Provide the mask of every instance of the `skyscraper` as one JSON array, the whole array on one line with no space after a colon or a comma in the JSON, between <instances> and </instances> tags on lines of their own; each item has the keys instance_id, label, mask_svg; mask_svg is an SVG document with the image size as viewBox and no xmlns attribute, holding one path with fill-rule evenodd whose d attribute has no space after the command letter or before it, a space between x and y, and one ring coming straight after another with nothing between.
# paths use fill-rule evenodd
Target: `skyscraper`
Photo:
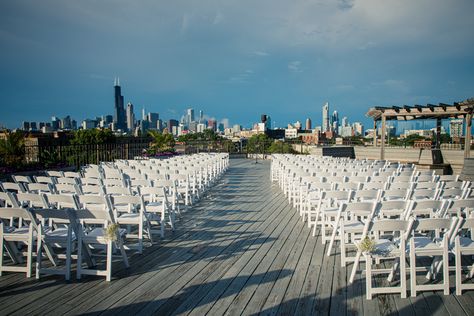
<instances>
[{"instance_id":1,"label":"skyscraper","mask_svg":"<svg viewBox=\"0 0 474 316\"><path fill-rule=\"evenodd\" d=\"M339 120L338 113L337 111L334 111L332 115L332 130L336 132L338 131L339 124Z\"/></svg>"},{"instance_id":2,"label":"skyscraper","mask_svg":"<svg viewBox=\"0 0 474 316\"><path fill-rule=\"evenodd\" d=\"M306 120L305 129L307 130L311 130L312 128L312 122L310 118L307 118Z\"/></svg>"},{"instance_id":3,"label":"skyscraper","mask_svg":"<svg viewBox=\"0 0 474 316\"><path fill-rule=\"evenodd\" d=\"M126 115L127 121L127 128L129 131L133 131L135 123L135 118L133 110L133 104L129 102L127 105Z\"/></svg>"},{"instance_id":4,"label":"skyscraper","mask_svg":"<svg viewBox=\"0 0 474 316\"><path fill-rule=\"evenodd\" d=\"M189 127L189 124L195 120L194 115L194 109L190 108L188 110L187 108L186 117L186 122Z\"/></svg>"},{"instance_id":5,"label":"skyscraper","mask_svg":"<svg viewBox=\"0 0 474 316\"><path fill-rule=\"evenodd\" d=\"M201 109L199 112L199 123L203 123L203 112Z\"/></svg>"},{"instance_id":6,"label":"skyscraper","mask_svg":"<svg viewBox=\"0 0 474 316\"><path fill-rule=\"evenodd\" d=\"M116 78L114 84L115 99L114 118L114 122L113 122L116 129L125 130L126 128L126 120L124 104L124 99L122 95L121 94L121 89L120 85L119 78Z\"/></svg>"},{"instance_id":7,"label":"skyscraper","mask_svg":"<svg viewBox=\"0 0 474 316\"><path fill-rule=\"evenodd\" d=\"M329 106L328 102L326 102L322 109L322 130L323 132L330 131L329 112Z\"/></svg>"}]
</instances>

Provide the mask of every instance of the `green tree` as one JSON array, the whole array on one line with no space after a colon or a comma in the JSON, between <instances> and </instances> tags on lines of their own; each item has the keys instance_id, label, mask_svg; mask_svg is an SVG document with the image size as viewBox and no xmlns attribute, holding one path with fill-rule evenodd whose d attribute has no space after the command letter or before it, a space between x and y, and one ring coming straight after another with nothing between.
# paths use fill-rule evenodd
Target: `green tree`
<instances>
[{"instance_id":1,"label":"green tree","mask_svg":"<svg viewBox=\"0 0 474 316\"><path fill-rule=\"evenodd\" d=\"M97 144L110 143L115 141L115 136L110 129L88 129L84 130L79 130L75 132L72 141L71 139L71 144L76 145Z\"/></svg>"},{"instance_id":2,"label":"green tree","mask_svg":"<svg viewBox=\"0 0 474 316\"><path fill-rule=\"evenodd\" d=\"M268 148L269 148L272 142L272 140L265 134L257 134L250 137L247 142L247 151L250 153L259 153L268 152Z\"/></svg>"},{"instance_id":3,"label":"green tree","mask_svg":"<svg viewBox=\"0 0 474 316\"><path fill-rule=\"evenodd\" d=\"M151 154L155 154L165 152L174 152L175 141L173 135L168 133L162 133L158 131L154 130L149 130L148 133L153 139L150 145L148 152Z\"/></svg>"},{"instance_id":4,"label":"green tree","mask_svg":"<svg viewBox=\"0 0 474 316\"><path fill-rule=\"evenodd\" d=\"M5 138L0 140L0 158L1 164L11 167L18 167L22 165L24 160L25 150L25 134L20 131L13 132L9 131L5 131Z\"/></svg>"},{"instance_id":5,"label":"green tree","mask_svg":"<svg viewBox=\"0 0 474 316\"><path fill-rule=\"evenodd\" d=\"M292 144L286 142L280 141L275 141L269 146L268 151L270 153L297 153L293 148Z\"/></svg>"},{"instance_id":6,"label":"green tree","mask_svg":"<svg viewBox=\"0 0 474 316\"><path fill-rule=\"evenodd\" d=\"M404 141L407 146L413 146L415 141L421 140L425 140L426 138L417 134L414 134L407 136Z\"/></svg>"}]
</instances>

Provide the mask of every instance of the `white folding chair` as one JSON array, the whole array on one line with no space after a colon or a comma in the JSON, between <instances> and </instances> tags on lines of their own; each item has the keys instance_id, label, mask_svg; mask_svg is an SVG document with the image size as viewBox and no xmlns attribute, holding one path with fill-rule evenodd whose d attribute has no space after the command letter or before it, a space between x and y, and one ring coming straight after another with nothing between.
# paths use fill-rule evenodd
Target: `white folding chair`
<instances>
[{"instance_id":1,"label":"white folding chair","mask_svg":"<svg viewBox=\"0 0 474 316\"><path fill-rule=\"evenodd\" d=\"M443 290L445 295L449 295L449 241L455 229L458 219L456 218L449 219L443 218L426 218L422 219L417 219L414 229L414 235L409 242L411 296L415 297L418 291L422 291ZM417 265L417 257L442 257L441 262L443 269L442 278L442 282L438 284L434 283L428 284L419 284L417 280L417 271L431 271L431 277L435 277L434 269L436 266L434 260L429 267Z\"/></svg>"},{"instance_id":2,"label":"white folding chair","mask_svg":"<svg viewBox=\"0 0 474 316\"><path fill-rule=\"evenodd\" d=\"M111 195L110 198L112 208L115 214L117 224L121 225L125 225L128 227L126 235L127 239L132 238L137 238L138 240L137 251L141 254L143 250L143 233L146 233L151 242L153 242L150 224L146 215L147 211L142 196L124 195ZM131 226L137 226L137 230L136 234L129 230ZM136 248L136 247L128 245L128 247Z\"/></svg>"},{"instance_id":3,"label":"white folding chair","mask_svg":"<svg viewBox=\"0 0 474 316\"><path fill-rule=\"evenodd\" d=\"M36 273L36 278L39 279L41 274L55 274L64 275L66 280L70 279L71 270L72 254L76 247L76 237L73 230L68 213L62 209L35 208L37 209L31 209L33 220L36 220L38 224L37 229L37 250ZM43 259L42 261L43 248L47 249L47 254L51 252L51 249L65 249L65 253L60 255L57 253L52 253L56 258L65 260L65 266L62 268L58 267L59 260L55 260L55 266L48 268L43 267ZM48 226L45 226L46 221L50 223Z\"/></svg>"},{"instance_id":4,"label":"white folding chair","mask_svg":"<svg viewBox=\"0 0 474 316\"><path fill-rule=\"evenodd\" d=\"M89 209L71 210L67 211L70 217L70 221L77 224L79 228L77 234L78 246L77 279L81 279L82 275L94 275L105 276L107 281L111 281L112 269L113 254L116 248L120 251L122 261L125 267L129 268L128 258L123 245L124 238L126 233L126 229L120 229L115 221L111 209L105 209L87 208ZM105 246L106 258L105 269L93 269L83 267L83 252L81 245L88 247L93 246L93 249L97 249L101 246ZM103 227L92 228L87 230L83 229L79 221L83 222L84 224L102 222Z\"/></svg>"},{"instance_id":5,"label":"white folding chair","mask_svg":"<svg viewBox=\"0 0 474 316\"><path fill-rule=\"evenodd\" d=\"M455 255L456 286L456 295L461 295L463 290L474 290L474 284L468 282L464 284L463 279L472 279L474 275L474 265L472 265L472 257L474 254L474 218L467 218L462 220L462 226L457 234L455 239L455 243L453 251ZM467 256L469 259L467 261L471 263L470 267L467 263L464 266L462 258ZM463 274L463 269L467 269L469 271L465 274Z\"/></svg>"},{"instance_id":6,"label":"white folding chair","mask_svg":"<svg viewBox=\"0 0 474 316\"><path fill-rule=\"evenodd\" d=\"M372 221L369 226L368 232L362 238L362 242L366 241L366 237L372 243L371 247L363 252L365 258L366 284L366 296L370 301L374 294L383 294L400 293L401 298L406 298L407 294L406 259L406 239L399 236L404 236L410 229L411 225L410 221L391 219L385 219ZM373 284L373 274L394 274L394 269L399 271L400 280L398 286L383 286L375 287ZM392 267L388 268L381 268L373 267L374 261L378 264L382 262L392 261ZM363 244L360 241L359 247ZM391 233L387 237L387 232Z\"/></svg>"},{"instance_id":7,"label":"white folding chair","mask_svg":"<svg viewBox=\"0 0 474 316\"><path fill-rule=\"evenodd\" d=\"M5 272L21 272L26 273L26 277L31 277L32 273L32 269L34 241L34 237L35 231L33 223L31 221L31 216L27 209L16 207L10 208L0 208L0 277ZM5 249L7 249L10 257L15 265L5 264ZM16 225L11 219L20 219L24 226ZM20 265L23 261L21 255L26 254L26 265ZM26 247L26 251L17 251L17 247ZM7 221L11 221L9 225L6 224Z\"/></svg>"}]
</instances>

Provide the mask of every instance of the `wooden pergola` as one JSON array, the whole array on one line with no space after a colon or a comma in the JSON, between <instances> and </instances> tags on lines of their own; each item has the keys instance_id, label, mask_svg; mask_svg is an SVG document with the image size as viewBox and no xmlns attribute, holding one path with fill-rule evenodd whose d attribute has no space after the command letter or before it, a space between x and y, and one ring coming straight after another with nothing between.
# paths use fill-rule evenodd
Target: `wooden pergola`
<instances>
[{"instance_id":1,"label":"wooden pergola","mask_svg":"<svg viewBox=\"0 0 474 316\"><path fill-rule=\"evenodd\" d=\"M381 132L381 142L380 159L385 159L385 144L386 122L388 120L408 121L415 120L436 119L436 133L437 137L436 142L436 149L440 147L441 119L460 118L465 119L466 132L465 139L464 154L465 158L470 158L470 152L471 130L474 105L474 97L464 101L451 104L447 104L441 103L438 105L429 104L425 105L380 107L379 106L369 109L366 115L374 120L374 147L377 147L377 122L382 121Z\"/></svg>"}]
</instances>

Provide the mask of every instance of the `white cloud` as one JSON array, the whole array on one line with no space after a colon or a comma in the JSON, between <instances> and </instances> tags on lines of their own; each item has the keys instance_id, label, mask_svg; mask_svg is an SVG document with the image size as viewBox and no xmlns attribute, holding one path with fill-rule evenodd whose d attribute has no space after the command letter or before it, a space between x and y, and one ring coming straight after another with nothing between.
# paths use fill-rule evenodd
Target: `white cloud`
<instances>
[{"instance_id":1,"label":"white cloud","mask_svg":"<svg viewBox=\"0 0 474 316\"><path fill-rule=\"evenodd\" d=\"M291 72L298 73L303 71L301 67L302 63L301 61L290 61L288 65L288 70Z\"/></svg>"},{"instance_id":2,"label":"white cloud","mask_svg":"<svg viewBox=\"0 0 474 316\"><path fill-rule=\"evenodd\" d=\"M264 51L255 51L252 53L258 56L264 57L269 56L269 53L268 53Z\"/></svg>"}]
</instances>

